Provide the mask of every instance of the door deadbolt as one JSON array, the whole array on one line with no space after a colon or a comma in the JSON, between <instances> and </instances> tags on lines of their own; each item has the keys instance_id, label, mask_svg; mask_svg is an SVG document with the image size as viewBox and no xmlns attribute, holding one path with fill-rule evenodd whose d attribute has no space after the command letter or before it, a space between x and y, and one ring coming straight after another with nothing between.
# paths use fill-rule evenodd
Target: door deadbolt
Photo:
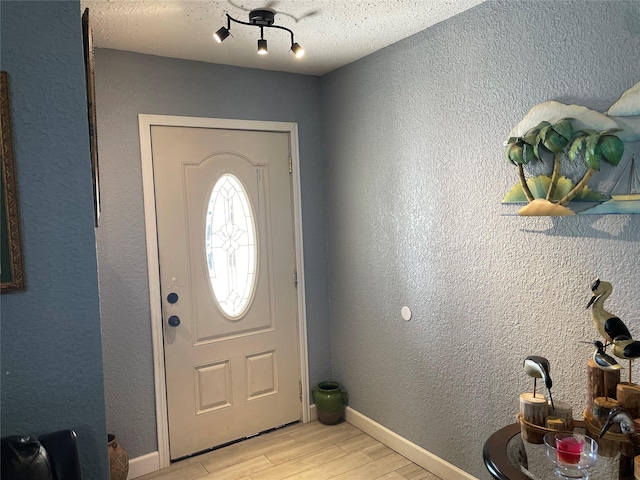
<instances>
[{"instance_id":1,"label":"door deadbolt","mask_svg":"<svg viewBox=\"0 0 640 480\"><path fill-rule=\"evenodd\" d=\"M169 293L167 297L167 301L171 304L175 304L178 301L179 297L177 293L173 292L171 293Z\"/></svg>"}]
</instances>

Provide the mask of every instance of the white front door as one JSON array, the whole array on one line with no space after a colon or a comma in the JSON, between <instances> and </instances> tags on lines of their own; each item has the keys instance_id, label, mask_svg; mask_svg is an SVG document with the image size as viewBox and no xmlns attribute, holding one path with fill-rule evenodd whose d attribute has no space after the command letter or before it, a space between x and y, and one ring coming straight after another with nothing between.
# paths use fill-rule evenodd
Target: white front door
<instances>
[{"instance_id":1,"label":"white front door","mask_svg":"<svg viewBox=\"0 0 640 480\"><path fill-rule=\"evenodd\" d=\"M155 195L163 324L170 456L175 459L300 419L302 415L299 387L300 371L298 346L296 272L290 173L290 139L288 133L153 125L150 133Z\"/></svg>"}]
</instances>

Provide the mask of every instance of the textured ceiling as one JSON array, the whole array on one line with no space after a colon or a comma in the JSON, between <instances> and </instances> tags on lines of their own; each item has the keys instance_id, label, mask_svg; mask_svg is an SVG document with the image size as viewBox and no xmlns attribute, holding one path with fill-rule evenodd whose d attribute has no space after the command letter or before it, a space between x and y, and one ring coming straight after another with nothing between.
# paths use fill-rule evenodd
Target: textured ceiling
<instances>
[{"instance_id":1,"label":"textured ceiling","mask_svg":"<svg viewBox=\"0 0 640 480\"><path fill-rule=\"evenodd\" d=\"M215 63L315 75L322 75L431 26L478 4L485 0L379 0L375 1L317 0L81 0L82 9L89 7L95 47L122 50ZM296 42L302 45L306 53L302 59L296 59L290 52L290 36L287 32L272 28L264 30L269 47L269 55L256 55L259 28L232 23L231 36L220 45L212 40L212 34L226 23L226 13L239 20L248 22L248 12L257 8L269 8L276 12L275 23L293 30Z\"/></svg>"}]
</instances>

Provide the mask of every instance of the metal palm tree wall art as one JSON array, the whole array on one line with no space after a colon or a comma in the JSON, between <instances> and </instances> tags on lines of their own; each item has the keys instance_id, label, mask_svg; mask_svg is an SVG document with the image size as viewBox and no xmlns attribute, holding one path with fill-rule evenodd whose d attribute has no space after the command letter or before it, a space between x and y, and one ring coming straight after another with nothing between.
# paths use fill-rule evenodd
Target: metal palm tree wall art
<instances>
[{"instance_id":1,"label":"metal palm tree wall art","mask_svg":"<svg viewBox=\"0 0 640 480\"><path fill-rule=\"evenodd\" d=\"M506 143L507 160L517 168L518 183L503 197L502 204L527 204L518 210L518 215L559 216L581 214L640 213L640 177L635 169L635 157L631 155L623 161L626 143L640 141L640 82L624 93L604 114L580 105L568 105L554 101L547 101L533 107L528 113L512 130ZM604 192L591 189L589 183L593 176L606 164L617 167L620 163L624 163L624 170L613 187ZM525 167L545 171L537 175L527 177ZM623 185L628 186L624 192L615 191ZM571 178L562 173L567 170L573 172Z\"/></svg>"}]
</instances>

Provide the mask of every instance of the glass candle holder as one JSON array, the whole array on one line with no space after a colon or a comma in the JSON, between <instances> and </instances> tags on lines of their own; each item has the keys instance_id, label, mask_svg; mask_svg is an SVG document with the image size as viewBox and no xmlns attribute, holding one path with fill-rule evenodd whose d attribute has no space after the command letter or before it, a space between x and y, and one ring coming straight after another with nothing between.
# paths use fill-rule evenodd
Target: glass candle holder
<instances>
[{"instance_id":1,"label":"glass candle holder","mask_svg":"<svg viewBox=\"0 0 640 480\"><path fill-rule=\"evenodd\" d=\"M585 479L589 479L588 469L594 466L597 460L598 443L593 439L585 435L576 434L569 432L558 433L552 432L546 434L544 438L545 452L547 456L554 464L554 474L559 477L565 479L581 478Z\"/></svg>"}]
</instances>

